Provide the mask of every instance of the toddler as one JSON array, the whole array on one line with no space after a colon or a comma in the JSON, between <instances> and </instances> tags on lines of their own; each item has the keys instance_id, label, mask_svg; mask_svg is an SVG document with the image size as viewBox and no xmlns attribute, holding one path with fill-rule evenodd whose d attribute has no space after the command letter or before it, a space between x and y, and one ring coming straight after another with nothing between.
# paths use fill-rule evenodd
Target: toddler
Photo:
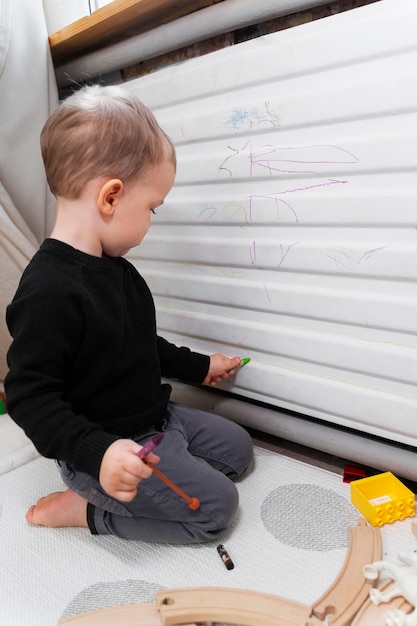
<instances>
[{"instance_id":1,"label":"toddler","mask_svg":"<svg viewBox=\"0 0 417 626\"><path fill-rule=\"evenodd\" d=\"M101 87L96 85L82 88L63 102L45 124L41 134L41 147L48 182L57 202L56 221L50 237L45 240L25 270L15 296L6 313L7 322L13 340L8 353L9 371L5 381L8 409L12 417L23 429L43 456L57 460L67 490L43 497L25 514L29 523L53 527L86 527L94 534L107 534L150 542L191 543L215 539L229 524L238 507L238 494L233 480L241 476L252 461L252 442L246 430L221 417L169 402L171 385L161 383L161 377L212 386L234 374L240 358L230 358L218 353L210 357L170 343L157 334L153 299L143 277L123 256L143 240L151 224L152 214L164 201L174 182L176 167L175 148L147 107L121 87ZM200 500L200 507L194 511L136 455L150 438L163 431L162 444L145 459L155 464L186 493Z\"/></svg>"}]
</instances>

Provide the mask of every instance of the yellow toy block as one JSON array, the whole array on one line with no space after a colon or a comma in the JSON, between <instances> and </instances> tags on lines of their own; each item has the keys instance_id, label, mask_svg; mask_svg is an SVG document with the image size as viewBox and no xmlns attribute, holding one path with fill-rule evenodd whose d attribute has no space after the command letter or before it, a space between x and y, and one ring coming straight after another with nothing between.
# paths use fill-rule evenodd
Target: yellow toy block
<instances>
[{"instance_id":1,"label":"yellow toy block","mask_svg":"<svg viewBox=\"0 0 417 626\"><path fill-rule=\"evenodd\" d=\"M398 479L391 472L387 472L350 482L351 500L354 505L364 516L372 526L379 526L409 517L415 517L415 495Z\"/></svg>"}]
</instances>

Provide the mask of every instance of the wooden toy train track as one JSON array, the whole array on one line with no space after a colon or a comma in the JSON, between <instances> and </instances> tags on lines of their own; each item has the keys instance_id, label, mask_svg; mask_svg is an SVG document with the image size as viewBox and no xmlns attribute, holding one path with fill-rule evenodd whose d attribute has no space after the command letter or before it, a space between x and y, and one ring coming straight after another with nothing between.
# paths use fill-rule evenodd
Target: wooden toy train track
<instances>
[{"instance_id":1,"label":"wooden toy train track","mask_svg":"<svg viewBox=\"0 0 417 626\"><path fill-rule=\"evenodd\" d=\"M362 574L362 567L381 558L381 537L379 529L367 525L365 520L360 520L358 525L349 529L349 547L345 561L340 573L332 585L319 600L310 606L284 599L274 595L239 589L229 589L213 587L181 588L161 591L156 594L156 603L146 604L133 604L97 610L61 620L58 626L173 626L178 625L196 626L196 622L215 623L220 621L243 626L320 626L328 616L332 626L353 626L352 620L366 600L371 584ZM369 622L355 619L354 626L366 626ZM379 626L378 622L374 622L372 626Z\"/></svg>"},{"instance_id":2,"label":"wooden toy train track","mask_svg":"<svg viewBox=\"0 0 417 626\"><path fill-rule=\"evenodd\" d=\"M382 552L381 534L377 528L368 525L364 519L360 519L358 526L349 528L349 549L343 566L338 576L332 585L318 601L312 607L313 615L323 620L328 614L332 615L331 622L332 626L349 626L352 619L368 596L371 585L364 577L362 571L365 565L380 559Z\"/></svg>"}]
</instances>

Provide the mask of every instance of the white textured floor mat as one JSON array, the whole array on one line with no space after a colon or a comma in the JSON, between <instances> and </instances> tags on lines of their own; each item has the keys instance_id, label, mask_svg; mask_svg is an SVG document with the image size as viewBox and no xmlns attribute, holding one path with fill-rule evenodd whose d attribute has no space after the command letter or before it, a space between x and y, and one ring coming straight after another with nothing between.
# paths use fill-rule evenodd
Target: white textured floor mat
<instances>
[{"instance_id":1,"label":"white textured floor mat","mask_svg":"<svg viewBox=\"0 0 417 626\"><path fill-rule=\"evenodd\" d=\"M63 488L55 463L41 458L0 478L0 626L55 626L59 619L97 608L132 602L153 602L155 591L165 588L195 586L217 586L245 588L274 594L307 604L315 602L335 579L345 560L348 540L347 527L356 524L360 515L351 504L349 487L339 476L272 452L256 448L254 468L238 485L241 498L240 510L231 529L222 539L235 564L234 570L226 570L216 550L218 542L196 546L169 546L126 541L111 537L93 537L84 529L50 529L28 526L24 517L26 510L38 497ZM384 557L396 559L399 551L416 551L417 542L411 530L411 518L381 528Z\"/></svg>"}]
</instances>

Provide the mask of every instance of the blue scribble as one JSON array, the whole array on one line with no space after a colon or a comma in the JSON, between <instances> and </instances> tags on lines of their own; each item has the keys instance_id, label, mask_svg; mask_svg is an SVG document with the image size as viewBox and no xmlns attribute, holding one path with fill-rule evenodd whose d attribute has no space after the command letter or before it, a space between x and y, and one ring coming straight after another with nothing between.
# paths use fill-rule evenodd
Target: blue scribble
<instances>
[{"instance_id":1,"label":"blue scribble","mask_svg":"<svg viewBox=\"0 0 417 626\"><path fill-rule=\"evenodd\" d=\"M275 128L279 128L279 117L270 108L269 100L264 103L264 110L260 110L257 108L247 109L238 107L233 109L229 117L225 120L225 125L231 127L235 130L240 130L242 129L251 130L253 126L265 125L266 124Z\"/></svg>"},{"instance_id":2,"label":"blue scribble","mask_svg":"<svg viewBox=\"0 0 417 626\"><path fill-rule=\"evenodd\" d=\"M257 109L249 110L244 109L240 108L236 108L232 110L229 120L228 118L225 123L226 126L231 126L233 129L238 130L248 125L251 126L254 120L258 115Z\"/></svg>"}]
</instances>

